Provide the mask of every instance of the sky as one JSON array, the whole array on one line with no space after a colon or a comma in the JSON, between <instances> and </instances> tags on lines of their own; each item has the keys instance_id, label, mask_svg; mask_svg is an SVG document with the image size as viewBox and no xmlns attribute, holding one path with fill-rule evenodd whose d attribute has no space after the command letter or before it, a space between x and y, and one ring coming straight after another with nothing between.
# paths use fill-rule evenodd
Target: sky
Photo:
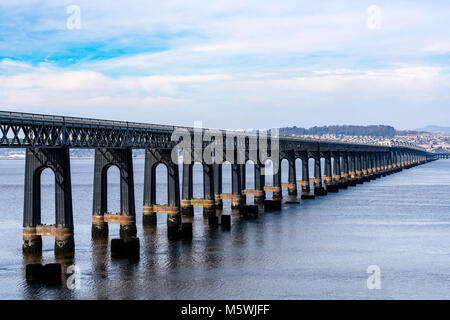
<instances>
[{"instance_id":1,"label":"sky","mask_svg":"<svg viewBox=\"0 0 450 320\"><path fill-rule=\"evenodd\" d=\"M450 126L450 1L444 1L251 1L203 1L191 0L137 1L68 1L0 0L0 109L5 110L191 126L197 121L202 121L204 127L243 129L259 129L292 126L306 127L342 124L379 124L392 125L399 129L415 129L430 125Z\"/></svg>"}]
</instances>

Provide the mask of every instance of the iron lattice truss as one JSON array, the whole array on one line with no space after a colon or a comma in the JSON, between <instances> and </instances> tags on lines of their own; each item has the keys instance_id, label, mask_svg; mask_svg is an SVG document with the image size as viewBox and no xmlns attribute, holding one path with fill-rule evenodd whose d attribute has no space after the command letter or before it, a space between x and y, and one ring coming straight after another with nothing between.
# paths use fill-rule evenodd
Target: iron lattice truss
<instances>
[{"instance_id":1,"label":"iron lattice truss","mask_svg":"<svg viewBox=\"0 0 450 320\"><path fill-rule=\"evenodd\" d=\"M0 111L0 148L57 148L61 147L74 148L147 148L172 149L178 142L171 139L172 133L177 129L182 129L191 134L195 132L196 128L148 124L122 121L115 121L35 114ZM389 146L324 141L294 137L284 137L279 137L280 150L316 150L320 147L321 151L386 151L390 149L405 150L425 153L424 150L413 146L396 144ZM240 144L237 139L234 144L236 149L244 145L247 150L249 149L249 136L256 133L241 133L234 131L217 130L223 137L223 146L227 145L226 141L228 134L237 138L242 137L244 144ZM203 146L209 144L203 141Z\"/></svg>"}]
</instances>

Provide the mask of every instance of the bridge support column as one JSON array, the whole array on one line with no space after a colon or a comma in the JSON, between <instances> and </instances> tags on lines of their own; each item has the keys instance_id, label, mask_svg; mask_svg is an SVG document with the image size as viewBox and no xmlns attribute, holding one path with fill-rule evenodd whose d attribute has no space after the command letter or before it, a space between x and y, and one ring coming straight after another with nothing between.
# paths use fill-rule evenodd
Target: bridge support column
<instances>
[{"instance_id":1,"label":"bridge support column","mask_svg":"<svg viewBox=\"0 0 450 320\"><path fill-rule=\"evenodd\" d=\"M341 180L340 178L342 188L347 189L348 187L348 179L349 169L348 154L345 150L344 152L341 152L342 159L341 174Z\"/></svg>"},{"instance_id":2,"label":"bridge support column","mask_svg":"<svg viewBox=\"0 0 450 320\"><path fill-rule=\"evenodd\" d=\"M155 225L157 220L156 216L157 212L167 212L167 232L169 240L178 239L180 235L181 229L180 198L179 189L180 191L179 178L179 173L178 162L174 163L171 157L171 150L147 149L146 152L145 164L144 187L143 225ZM156 202L156 169L159 164L163 164L167 169L167 179L168 201L168 205L158 205ZM130 235L128 236L135 236L135 233Z\"/></svg>"},{"instance_id":3,"label":"bridge support column","mask_svg":"<svg viewBox=\"0 0 450 320\"><path fill-rule=\"evenodd\" d=\"M349 164L348 181L348 185L351 186L356 186L356 179L357 181L356 174L356 153L354 152L350 152L348 153L349 157Z\"/></svg>"},{"instance_id":4,"label":"bridge support column","mask_svg":"<svg viewBox=\"0 0 450 320\"><path fill-rule=\"evenodd\" d=\"M244 204L243 200L242 189L241 169L239 165L235 163L231 165L232 173L232 209L241 212Z\"/></svg>"},{"instance_id":5,"label":"bridge support column","mask_svg":"<svg viewBox=\"0 0 450 320\"><path fill-rule=\"evenodd\" d=\"M255 188L259 193L260 194L254 196L254 203L258 205L259 205L263 204L266 197L265 196L264 186L265 184L265 175L262 174L261 171L263 164L262 164L258 161L256 162L254 166L254 174Z\"/></svg>"},{"instance_id":6,"label":"bridge support column","mask_svg":"<svg viewBox=\"0 0 450 320\"><path fill-rule=\"evenodd\" d=\"M355 169L356 183L361 184L363 183L362 166L362 155L360 152L356 152L355 163Z\"/></svg>"},{"instance_id":7,"label":"bridge support column","mask_svg":"<svg viewBox=\"0 0 450 320\"><path fill-rule=\"evenodd\" d=\"M327 191L324 188L322 184L321 169L321 165L320 152L314 152L313 159L314 157L314 177L312 181L314 185L314 195L323 196L323 195L327 195Z\"/></svg>"},{"instance_id":8,"label":"bridge support column","mask_svg":"<svg viewBox=\"0 0 450 320\"><path fill-rule=\"evenodd\" d=\"M292 196L296 196L298 195L296 181L296 171L295 156L294 156L290 159L288 159L289 164L288 175L288 195Z\"/></svg>"},{"instance_id":9,"label":"bridge support column","mask_svg":"<svg viewBox=\"0 0 450 320\"><path fill-rule=\"evenodd\" d=\"M282 201L282 190L281 171L281 158L278 164L278 168L276 168L276 164L274 162L273 167L273 171L274 169L273 176L273 185L274 189L273 194L273 200L276 201Z\"/></svg>"},{"instance_id":10,"label":"bridge support column","mask_svg":"<svg viewBox=\"0 0 450 320\"><path fill-rule=\"evenodd\" d=\"M333 180L332 181L332 176L331 157L331 153L326 151L325 156L325 166L324 175L322 178L326 187L327 192L338 192L338 190L337 186Z\"/></svg>"},{"instance_id":11,"label":"bridge support column","mask_svg":"<svg viewBox=\"0 0 450 320\"><path fill-rule=\"evenodd\" d=\"M301 185L302 194L301 199L312 199L315 197L311 192L310 186L309 167L309 157L307 152L302 152L300 156L300 157L302 161L302 180L298 182L297 183Z\"/></svg>"},{"instance_id":12,"label":"bridge support column","mask_svg":"<svg viewBox=\"0 0 450 320\"><path fill-rule=\"evenodd\" d=\"M204 199L205 203L203 206L203 217L208 219L210 225L215 226L218 224L218 219L216 215L215 199L214 184L214 164L209 164L203 163L203 183Z\"/></svg>"},{"instance_id":13,"label":"bridge support column","mask_svg":"<svg viewBox=\"0 0 450 320\"><path fill-rule=\"evenodd\" d=\"M347 189L347 184L343 177L341 165L341 153L339 152L334 152L333 155L333 180L335 184L338 189Z\"/></svg>"},{"instance_id":14,"label":"bridge support column","mask_svg":"<svg viewBox=\"0 0 450 320\"><path fill-rule=\"evenodd\" d=\"M193 199L193 164L189 161L185 161L188 163L183 163L183 170L182 189L181 212L182 216L194 216L194 208L190 201ZM156 214L155 216L155 224L156 222Z\"/></svg>"},{"instance_id":15,"label":"bridge support column","mask_svg":"<svg viewBox=\"0 0 450 320\"><path fill-rule=\"evenodd\" d=\"M120 188L121 212L115 215L114 220L120 222L120 233L121 237L136 237L135 210L134 184L133 175L132 152L131 148L119 149L105 149L101 148L95 150L95 162L93 203L92 234L93 237L104 237L108 235L108 230L104 214L108 214L107 209L107 171L110 166L116 165L120 172Z\"/></svg>"},{"instance_id":16,"label":"bridge support column","mask_svg":"<svg viewBox=\"0 0 450 320\"><path fill-rule=\"evenodd\" d=\"M69 148L31 148L26 150L25 179L24 211L23 222L23 253L42 253L42 235L51 235L55 236L55 243L54 250L56 255L65 254L73 255L75 248L74 237L72 200L70 167ZM42 172L45 168L49 168L54 172L55 178L55 209L56 221L55 225L41 225L41 190L40 177Z\"/></svg>"},{"instance_id":17,"label":"bridge support column","mask_svg":"<svg viewBox=\"0 0 450 320\"><path fill-rule=\"evenodd\" d=\"M215 200L215 204L216 210L222 210L223 208L223 201L220 196L222 193L222 164L220 163L216 163L212 166L214 166L214 184Z\"/></svg>"}]
</instances>

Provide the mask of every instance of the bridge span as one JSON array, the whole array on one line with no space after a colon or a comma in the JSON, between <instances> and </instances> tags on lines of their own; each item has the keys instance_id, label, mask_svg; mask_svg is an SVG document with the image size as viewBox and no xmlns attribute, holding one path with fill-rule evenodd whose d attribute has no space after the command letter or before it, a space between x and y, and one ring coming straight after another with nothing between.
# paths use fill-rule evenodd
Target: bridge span
<instances>
[{"instance_id":1,"label":"bridge span","mask_svg":"<svg viewBox=\"0 0 450 320\"><path fill-rule=\"evenodd\" d=\"M169 239L192 238L192 225L188 218L194 214L193 206L199 205L203 207L203 214L211 226L230 227L230 215L220 214L225 199L231 200L232 210L244 216L257 216L259 209L270 210L279 210L283 199L282 188L287 188L290 202L294 199L309 199L352 186L435 160L442 157L414 146L399 144L381 145L335 142L283 136L279 136L274 133L246 132L148 124L140 123L0 111L0 148L26 148L23 224L23 253L38 253L42 251L42 236L50 235L55 237L55 254L73 254L75 250L69 149L74 148L95 149L92 221L92 234L94 238L108 236L108 222L120 222L120 235L124 240L135 238L137 234L132 153L132 149L145 149L144 200L142 210L144 225L156 225L158 212L167 212L167 229ZM41 196L40 175L45 168L50 168L55 174L55 225L41 225ZM107 169L115 165L120 170L120 212L115 214L107 213ZM167 168L168 200L163 204L156 203L156 167L163 163ZM203 199L193 199L193 166L195 162L203 164ZM232 193L222 193L222 166L225 161L231 162ZM248 161L254 162L254 185L248 189L245 179L245 167ZM288 181L281 181L281 163L284 159L288 161ZM296 159L301 159L302 180L297 180ZM309 177L309 159L314 159L314 175ZM247 205L247 195L254 196L254 205ZM180 189L179 165L182 165L182 184ZM272 163L272 173L268 175L268 162ZM179 164L178 155L183 156L183 163ZM272 179L271 186L266 185L266 179Z\"/></svg>"}]
</instances>

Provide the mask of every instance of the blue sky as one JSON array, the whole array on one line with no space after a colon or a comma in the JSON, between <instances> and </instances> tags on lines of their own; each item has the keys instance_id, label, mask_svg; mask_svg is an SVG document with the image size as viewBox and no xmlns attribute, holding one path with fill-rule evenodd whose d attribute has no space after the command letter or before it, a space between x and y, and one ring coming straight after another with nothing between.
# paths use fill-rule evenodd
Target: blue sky
<instances>
[{"instance_id":1,"label":"blue sky","mask_svg":"<svg viewBox=\"0 0 450 320\"><path fill-rule=\"evenodd\" d=\"M450 25L448 1L375 1L322 1L315 3L308 1L114 1L23 1L1 0L0 8L0 109L7 110L58 114L182 125L193 125L195 120L202 120L204 126L227 128L264 128L294 125L307 127L331 124L388 124L404 129L415 129L429 124L450 125ZM69 29L66 24L71 15L66 10L71 4L80 7L80 29ZM372 25L374 5L380 17L377 26Z\"/></svg>"}]
</instances>

